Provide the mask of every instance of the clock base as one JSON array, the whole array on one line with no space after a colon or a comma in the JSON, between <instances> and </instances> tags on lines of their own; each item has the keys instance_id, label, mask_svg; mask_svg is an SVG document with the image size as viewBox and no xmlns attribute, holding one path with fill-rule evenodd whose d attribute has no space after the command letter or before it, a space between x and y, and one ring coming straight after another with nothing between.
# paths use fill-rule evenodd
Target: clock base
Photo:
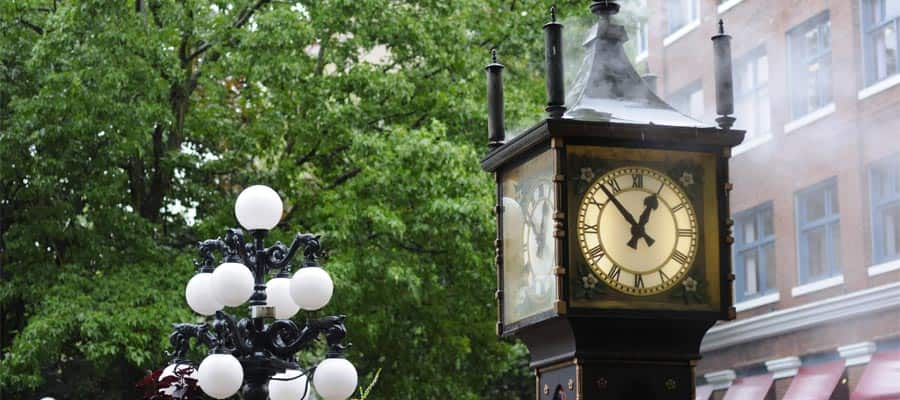
<instances>
[{"instance_id":1,"label":"clock base","mask_svg":"<svg viewBox=\"0 0 900 400\"><path fill-rule=\"evenodd\" d=\"M703 336L714 321L702 320L662 320L619 318L598 319L556 318L519 331L516 335L528 346L532 356L531 366L535 371L537 379L537 400L644 400L693 399L695 390L695 363L700 359L699 348Z\"/></svg>"}]
</instances>

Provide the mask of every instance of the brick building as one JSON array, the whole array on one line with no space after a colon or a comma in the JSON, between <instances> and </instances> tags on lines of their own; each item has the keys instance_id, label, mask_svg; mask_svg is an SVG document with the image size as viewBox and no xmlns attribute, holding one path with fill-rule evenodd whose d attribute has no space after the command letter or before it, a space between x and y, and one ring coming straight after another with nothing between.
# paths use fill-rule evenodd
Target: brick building
<instances>
[{"instance_id":1,"label":"brick building","mask_svg":"<svg viewBox=\"0 0 900 400\"><path fill-rule=\"evenodd\" d=\"M900 400L900 208L900 32L900 0L638 0L646 3L647 21L632 33L638 69L658 75L657 93L685 113L709 122L714 118L715 101L711 38L721 17L733 38L737 126L748 130L747 141L734 151L731 166L734 189L731 202L735 236L734 259L737 320L713 327L702 344L703 360L697 365L698 399L845 398L870 399L880 390L893 392Z\"/></svg>"}]
</instances>

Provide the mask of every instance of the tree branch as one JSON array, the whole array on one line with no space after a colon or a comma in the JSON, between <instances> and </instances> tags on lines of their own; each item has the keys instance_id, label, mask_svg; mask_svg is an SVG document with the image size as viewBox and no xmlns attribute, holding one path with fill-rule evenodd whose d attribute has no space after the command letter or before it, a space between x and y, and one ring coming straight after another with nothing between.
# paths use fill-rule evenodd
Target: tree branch
<instances>
[{"instance_id":1,"label":"tree branch","mask_svg":"<svg viewBox=\"0 0 900 400\"><path fill-rule=\"evenodd\" d=\"M337 178L332 184L327 187L327 189L333 189L359 174L363 169L355 166L354 168L346 172Z\"/></svg>"},{"instance_id":2,"label":"tree branch","mask_svg":"<svg viewBox=\"0 0 900 400\"><path fill-rule=\"evenodd\" d=\"M22 25L32 30L40 35L44 35L44 29L39 26L32 23L20 17L21 18L17 18L17 21Z\"/></svg>"},{"instance_id":3,"label":"tree branch","mask_svg":"<svg viewBox=\"0 0 900 400\"><path fill-rule=\"evenodd\" d=\"M254 13L265 4L270 2L272 0L257 0L253 5L245 9L240 13L238 18L232 25L233 28L239 28L246 24L247 22Z\"/></svg>"}]
</instances>

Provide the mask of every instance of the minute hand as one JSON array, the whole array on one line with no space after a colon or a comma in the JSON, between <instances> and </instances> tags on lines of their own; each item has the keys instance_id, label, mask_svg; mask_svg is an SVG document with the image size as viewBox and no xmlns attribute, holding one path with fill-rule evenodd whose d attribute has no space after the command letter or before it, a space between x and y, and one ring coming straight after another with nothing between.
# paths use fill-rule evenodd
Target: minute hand
<instances>
[{"instance_id":1,"label":"minute hand","mask_svg":"<svg viewBox=\"0 0 900 400\"><path fill-rule=\"evenodd\" d=\"M626 220L628 222L633 226L638 225L637 221L634 218L628 211L602 183L600 186L601 189L620 212Z\"/></svg>"}]
</instances>

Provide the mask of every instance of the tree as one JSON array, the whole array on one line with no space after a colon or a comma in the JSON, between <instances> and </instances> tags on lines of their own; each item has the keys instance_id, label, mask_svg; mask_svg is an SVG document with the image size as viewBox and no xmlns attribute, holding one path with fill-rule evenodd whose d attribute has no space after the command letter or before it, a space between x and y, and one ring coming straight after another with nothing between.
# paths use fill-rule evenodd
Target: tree
<instances>
[{"instance_id":1,"label":"tree","mask_svg":"<svg viewBox=\"0 0 900 400\"><path fill-rule=\"evenodd\" d=\"M326 262L338 285L332 309L347 313L351 355L366 382L382 367L373 398L432 398L531 397L523 349L494 336L492 179L477 168L485 143L483 68L491 47L499 47L507 67L507 111L511 121L536 121L542 113L541 30L548 5L538 1L446 1L346 0L292 1L135 0L123 5L104 1L16 0L0 4L0 139L0 323L0 390L6 398L30 398L46 394L61 398L135 398L134 384L146 370L162 366L170 323L194 319L182 300L197 240L222 235L221 229L236 224L230 207L240 189L259 182L277 188L286 202L286 215L274 234L284 240L298 230L322 233L331 257ZM585 2L571 1L562 12L584 14Z\"/></svg>"}]
</instances>

